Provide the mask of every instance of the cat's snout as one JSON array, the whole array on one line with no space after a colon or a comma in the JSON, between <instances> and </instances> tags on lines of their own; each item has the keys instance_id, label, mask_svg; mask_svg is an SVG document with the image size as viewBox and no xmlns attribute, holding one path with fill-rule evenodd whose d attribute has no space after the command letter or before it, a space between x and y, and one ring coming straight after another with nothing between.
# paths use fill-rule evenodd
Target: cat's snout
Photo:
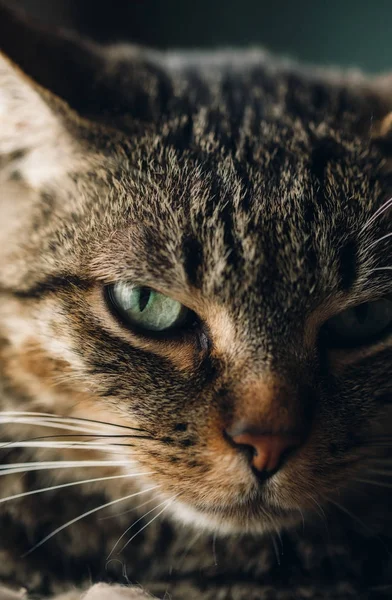
<instances>
[{"instance_id":1,"label":"cat's snout","mask_svg":"<svg viewBox=\"0 0 392 600\"><path fill-rule=\"evenodd\" d=\"M289 456L302 445L311 427L310 393L297 385L294 385L276 376L269 376L239 383L234 394L234 414L231 421L224 429L224 435L232 447L249 457L250 466L265 479L281 468Z\"/></svg>"},{"instance_id":2,"label":"cat's snout","mask_svg":"<svg viewBox=\"0 0 392 600\"><path fill-rule=\"evenodd\" d=\"M264 476L269 476L275 473L283 464L285 459L300 446L302 441L301 436L293 434L282 433L278 434L270 434L259 430L250 424L245 424L239 429L237 426L236 429L225 431L231 440L240 450L251 448L250 458L251 466Z\"/></svg>"}]
</instances>

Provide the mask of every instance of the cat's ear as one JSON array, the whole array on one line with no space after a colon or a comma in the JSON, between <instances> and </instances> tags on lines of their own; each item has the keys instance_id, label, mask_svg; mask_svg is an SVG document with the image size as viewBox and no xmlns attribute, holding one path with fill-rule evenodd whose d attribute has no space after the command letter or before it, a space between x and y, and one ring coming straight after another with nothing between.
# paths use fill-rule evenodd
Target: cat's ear
<instances>
[{"instance_id":1,"label":"cat's ear","mask_svg":"<svg viewBox=\"0 0 392 600\"><path fill-rule=\"evenodd\" d=\"M26 82L32 86L49 102L54 103L53 96L63 101L77 112L83 112L86 108L86 102L94 103L94 84L104 69L103 58L96 48L62 33L53 31L30 23L24 14L12 11L0 4L0 51L20 72L24 77Z\"/></svg>"},{"instance_id":2,"label":"cat's ear","mask_svg":"<svg viewBox=\"0 0 392 600\"><path fill-rule=\"evenodd\" d=\"M23 179L36 188L71 168L70 163L80 165L75 150L81 149L79 142L83 141L83 156L87 146L89 151L94 152L94 137L89 134L108 125L113 128L126 117L127 123L135 123L138 128L160 115L164 104L170 96L170 82L155 53L132 46L101 47L79 39L77 36L37 25L22 13L6 8L0 0L0 164L4 155L9 163L12 157L12 169L17 168ZM14 158L23 155L16 166Z\"/></svg>"},{"instance_id":3,"label":"cat's ear","mask_svg":"<svg viewBox=\"0 0 392 600\"><path fill-rule=\"evenodd\" d=\"M373 138L382 146L392 154L392 74L375 78L373 85L377 95L381 102L381 116L377 118L373 129Z\"/></svg>"},{"instance_id":4,"label":"cat's ear","mask_svg":"<svg viewBox=\"0 0 392 600\"><path fill-rule=\"evenodd\" d=\"M104 48L62 31L45 28L27 18L24 14L10 10L0 3L0 51L16 68L25 79L54 110L64 111L68 107L76 114L91 119L102 119L102 115L141 112L133 115L142 120L148 120L156 107L152 106L160 94L164 96L167 79L152 58L152 54L135 47L128 47L124 50L112 48Z\"/></svg>"},{"instance_id":5,"label":"cat's ear","mask_svg":"<svg viewBox=\"0 0 392 600\"><path fill-rule=\"evenodd\" d=\"M382 119L379 126L378 135L379 139L384 141L384 143L388 145L392 148L392 110Z\"/></svg>"}]
</instances>

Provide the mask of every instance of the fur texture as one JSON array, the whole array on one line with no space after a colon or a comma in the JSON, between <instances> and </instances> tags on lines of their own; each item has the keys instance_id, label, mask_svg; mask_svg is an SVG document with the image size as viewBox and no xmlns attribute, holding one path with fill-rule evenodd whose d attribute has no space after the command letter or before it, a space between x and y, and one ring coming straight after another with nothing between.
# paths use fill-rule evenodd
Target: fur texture
<instances>
[{"instance_id":1,"label":"fur texture","mask_svg":"<svg viewBox=\"0 0 392 600\"><path fill-rule=\"evenodd\" d=\"M2 449L1 463L15 470L1 477L2 497L26 495L0 504L0 578L6 585L48 597L99 581L139 584L158 597L249 600L388 598L391 592L389 497L392 383L390 330L369 343L343 348L331 347L324 335L326 321L348 308L391 296L389 219L392 86L388 80L369 80L358 74L303 69L260 52L160 53L129 47L100 49L68 37L34 29L0 8L0 44L8 58L0 64L0 208L2 257L0 271L1 439L9 445ZM124 280L151 287L183 303L196 315L192 327L166 338L143 335L125 326L108 307L105 286ZM266 431L305 431L304 443L274 476L262 484L250 469L247 453L231 444L223 432L244 417L263 424ZM87 518L74 523L21 559L22 555L63 524L89 511ZM29 495L31 490L87 480L87 483ZM91 589L85 600L109 597L104 587ZM66 469L43 461L84 461ZM119 546L115 542L131 526Z\"/></svg>"}]
</instances>

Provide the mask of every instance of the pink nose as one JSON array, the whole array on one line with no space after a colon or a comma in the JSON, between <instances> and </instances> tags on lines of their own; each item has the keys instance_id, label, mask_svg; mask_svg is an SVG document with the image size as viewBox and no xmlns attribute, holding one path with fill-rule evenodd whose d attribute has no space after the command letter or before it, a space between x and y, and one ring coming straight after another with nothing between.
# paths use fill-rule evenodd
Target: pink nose
<instances>
[{"instance_id":1,"label":"pink nose","mask_svg":"<svg viewBox=\"0 0 392 600\"><path fill-rule=\"evenodd\" d=\"M283 464L283 458L300 446L301 442L300 436L282 433L283 434L265 434L249 427L248 429L244 428L238 434L232 435L229 434L232 440L236 445L247 446L253 448L253 456L251 460L251 464L257 471L266 473L275 472Z\"/></svg>"}]
</instances>

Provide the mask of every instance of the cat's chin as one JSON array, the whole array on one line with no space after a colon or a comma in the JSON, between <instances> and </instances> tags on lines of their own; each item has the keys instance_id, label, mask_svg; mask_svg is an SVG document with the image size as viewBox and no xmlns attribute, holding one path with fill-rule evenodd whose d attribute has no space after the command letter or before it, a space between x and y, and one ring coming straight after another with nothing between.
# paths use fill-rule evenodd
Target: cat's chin
<instances>
[{"instance_id":1,"label":"cat's chin","mask_svg":"<svg viewBox=\"0 0 392 600\"><path fill-rule=\"evenodd\" d=\"M182 502L175 502L170 508L171 516L178 522L195 527L198 530L217 533L223 535L252 533L253 534L262 534L296 526L301 519L301 514L297 511L288 511L276 513L273 510L269 515L267 510L263 510L263 514L247 514L240 506L236 515L233 510L227 511L227 515L223 512L204 511Z\"/></svg>"}]
</instances>

